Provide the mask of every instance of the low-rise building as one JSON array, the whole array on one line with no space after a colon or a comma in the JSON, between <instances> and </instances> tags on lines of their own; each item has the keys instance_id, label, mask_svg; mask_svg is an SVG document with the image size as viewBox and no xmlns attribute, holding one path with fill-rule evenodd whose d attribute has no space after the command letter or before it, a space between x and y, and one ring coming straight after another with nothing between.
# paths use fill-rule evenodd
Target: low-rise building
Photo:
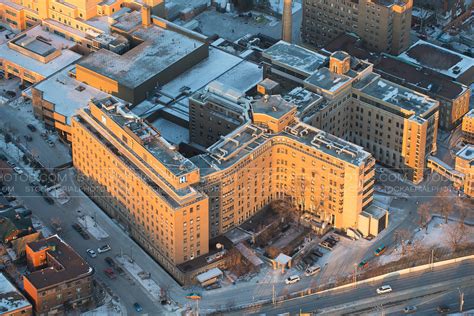
<instances>
[{"instance_id":1,"label":"low-rise building","mask_svg":"<svg viewBox=\"0 0 474 316\"><path fill-rule=\"evenodd\" d=\"M419 40L398 56L402 59L415 65L431 69L439 73L467 86L470 86L474 81L474 58L470 57L422 40Z\"/></svg>"},{"instance_id":2,"label":"low-rise building","mask_svg":"<svg viewBox=\"0 0 474 316\"><path fill-rule=\"evenodd\" d=\"M48 77L56 72L73 63L83 56L69 49L73 47L75 43L58 35L44 31L39 25L20 34L7 42L0 45L0 64L7 78L11 76L19 77L22 82L36 83Z\"/></svg>"},{"instance_id":3,"label":"low-rise building","mask_svg":"<svg viewBox=\"0 0 474 316\"><path fill-rule=\"evenodd\" d=\"M441 129L450 130L458 126L462 121L464 116L469 110L469 99L471 94L469 87L448 78L430 69L420 67L409 63L396 57L387 55L383 55L375 66L375 72L379 73L384 78L429 96L440 103L440 115L439 124Z\"/></svg>"},{"instance_id":4,"label":"low-rise building","mask_svg":"<svg viewBox=\"0 0 474 316\"><path fill-rule=\"evenodd\" d=\"M27 244L26 248L27 264L29 273L23 275L23 286L27 296L34 305L34 310L36 315L48 315L60 313L66 313L70 310L91 304L93 289L93 281L92 283L93 268L71 247L56 235L44 239Z\"/></svg>"},{"instance_id":5,"label":"low-rise building","mask_svg":"<svg viewBox=\"0 0 474 316\"><path fill-rule=\"evenodd\" d=\"M207 57L209 53L208 45L205 41L205 37L180 27L160 18L150 16L149 8L142 8L142 12L134 11L123 16L110 27L111 31L115 32L128 39L132 45L131 49L121 55L107 49L101 49L79 61L76 67L76 76L77 80L131 103L135 105L147 98L158 86L162 86L201 61Z\"/></svg>"},{"instance_id":6,"label":"low-rise building","mask_svg":"<svg viewBox=\"0 0 474 316\"><path fill-rule=\"evenodd\" d=\"M21 292L8 280L3 273L0 276L0 315L5 316L29 316L33 315L33 311L31 303L27 300Z\"/></svg>"}]
</instances>

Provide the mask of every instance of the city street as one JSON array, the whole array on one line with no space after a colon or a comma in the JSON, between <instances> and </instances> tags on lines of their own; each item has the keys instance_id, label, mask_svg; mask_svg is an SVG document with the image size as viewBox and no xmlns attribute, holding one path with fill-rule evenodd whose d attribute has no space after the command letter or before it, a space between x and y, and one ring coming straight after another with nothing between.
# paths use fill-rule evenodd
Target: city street
<instances>
[{"instance_id":1,"label":"city street","mask_svg":"<svg viewBox=\"0 0 474 316\"><path fill-rule=\"evenodd\" d=\"M380 306L390 302L399 301L398 311L393 311L394 313L400 311L407 305L413 305L412 299L422 301L422 297L437 292L451 292L459 287L468 289L465 294L464 301L465 299L464 309L474 308L474 298L472 297L474 285L474 278L472 274L474 267L474 262L472 262L436 269L432 272L427 272L415 273L399 277L393 277L383 281L379 281L369 285L360 285L355 288L334 292L330 292L320 295L309 296L284 302L251 309L246 312L250 314L255 314L264 313L268 315L275 315L287 312L293 313L304 312L325 312L329 315L337 310L337 314L342 314L346 312L352 313L357 312L357 306L362 300L369 299L373 299L372 305L372 309L379 308L378 314L380 315ZM427 315L432 308L445 303L449 300L443 295L428 302L422 303ZM388 284L394 289L392 293L379 296L376 293L376 288L384 284ZM450 301L450 306L456 311L455 307L458 300ZM462 278L458 283L452 280ZM437 284L447 281L447 282L438 287ZM237 312L233 315L241 315L243 312ZM397 292L403 292L403 295L397 294ZM340 306L345 306L343 308L336 309Z\"/></svg>"}]
</instances>

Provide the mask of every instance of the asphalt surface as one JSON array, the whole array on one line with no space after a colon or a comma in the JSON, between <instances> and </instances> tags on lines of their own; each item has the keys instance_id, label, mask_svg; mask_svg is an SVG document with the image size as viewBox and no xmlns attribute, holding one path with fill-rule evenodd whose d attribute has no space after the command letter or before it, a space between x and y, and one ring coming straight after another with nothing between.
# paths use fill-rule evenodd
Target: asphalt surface
<instances>
[{"instance_id":1,"label":"asphalt surface","mask_svg":"<svg viewBox=\"0 0 474 316\"><path fill-rule=\"evenodd\" d=\"M111 288L114 294L120 298L122 305L126 307L128 315L147 314L152 314L161 313L162 309L159 305L150 298L142 286L131 279L120 276L113 280L108 278L103 272L108 266L104 260L107 256L114 257L122 252L130 254L130 249L137 249L138 247L126 234L115 225L115 229L113 231L113 225L108 226L105 221L100 222L111 237L104 240L96 240L93 236L88 240L83 239L71 226L76 221L79 214L76 210L81 209L87 212L81 203L80 199L85 197L76 196L72 196L70 201L64 205L59 205L57 202L52 205L48 204L39 194L33 191L28 182L24 176L19 176L12 172L11 182L4 183L11 189L12 194L16 196L28 209L32 210L33 215L37 217L53 232L55 231L51 226L51 219L58 218L61 222L62 230L58 234L78 252L95 270L95 278L102 283ZM97 253L97 248L105 244L109 244L113 250L102 254L97 254L97 258L92 258L86 254L86 249L91 248ZM133 305L137 301L143 308L142 312L138 313L134 310ZM133 256L144 255L138 249Z\"/></svg>"},{"instance_id":2,"label":"asphalt surface","mask_svg":"<svg viewBox=\"0 0 474 316\"><path fill-rule=\"evenodd\" d=\"M264 313L268 315L275 315L284 313L313 312L320 312L336 306L349 303L355 305L361 300L366 299L376 298L373 307L376 308L384 301L389 301L396 300L397 293L406 290L412 290L413 292L408 298L416 296L418 288L434 285L438 283L465 277L465 281L461 282L461 285L455 284L445 286L446 290L455 290L458 286L472 288L474 285L473 279L474 261L449 266L446 268L438 268L431 272L427 272L415 273L368 284L359 285L355 288L351 288L339 291L330 292L320 295L313 295L284 302L246 310L247 314L257 314ZM376 293L376 288L384 284L389 284L394 292L378 296ZM474 307L474 296L469 297L471 290L465 294L465 309ZM432 309L434 304L440 304L444 303L444 298L438 301L434 300L431 305L426 306L427 309ZM327 314L344 314L344 309L335 312L331 312ZM233 313L233 315L240 315L244 312L241 311ZM432 290L434 292L439 291L434 286ZM450 302L454 307L455 302Z\"/></svg>"}]
</instances>

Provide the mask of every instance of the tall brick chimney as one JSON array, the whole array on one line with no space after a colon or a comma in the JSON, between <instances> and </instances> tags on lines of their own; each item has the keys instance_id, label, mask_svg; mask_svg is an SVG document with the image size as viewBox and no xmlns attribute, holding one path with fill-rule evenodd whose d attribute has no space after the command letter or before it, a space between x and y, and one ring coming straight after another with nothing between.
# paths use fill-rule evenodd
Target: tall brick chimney
<instances>
[{"instance_id":1,"label":"tall brick chimney","mask_svg":"<svg viewBox=\"0 0 474 316\"><path fill-rule=\"evenodd\" d=\"M290 43L292 42L292 0L284 0L283 14L282 21L282 40L287 42Z\"/></svg>"}]
</instances>

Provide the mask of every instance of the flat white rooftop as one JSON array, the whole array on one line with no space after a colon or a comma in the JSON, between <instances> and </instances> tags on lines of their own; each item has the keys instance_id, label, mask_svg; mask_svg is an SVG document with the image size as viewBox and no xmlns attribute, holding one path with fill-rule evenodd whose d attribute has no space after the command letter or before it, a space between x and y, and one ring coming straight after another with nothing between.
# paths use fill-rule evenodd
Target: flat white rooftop
<instances>
[{"instance_id":1,"label":"flat white rooftop","mask_svg":"<svg viewBox=\"0 0 474 316\"><path fill-rule=\"evenodd\" d=\"M318 70L320 66L326 62L327 57L297 45L288 43L283 41L278 42L263 52L263 56L271 59L273 63L285 66L293 69L305 75L310 75Z\"/></svg>"},{"instance_id":2,"label":"flat white rooftop","mask_svg":"<svg viewBox=\"0 0 474 316\"><path fill-rule=\"evenodd\" d=\"M40 75L46 78L58 71L80 59L81 55L65 48L73 46L74 42L65 39L60 36L42 30L40 26L38 26L26 32L29 37L34 38L40 36L48 42L54 47L61 50L61 55L53 59L47 63L43 63L31 57L25 55L10 48L7 43L0 44L0 59L6 60L19 66L20 67L32 72Z\"/></svg>"},{"instance_id":3,"label":"flat white rooftop","mask_svg":"<svg viewBox=\"0 0 474 316\"><path fill-rule=\"evenodd\" d=\"M43 92L43 99L55 105L55 112L56 112L67 117L67 123L70 124L70 119L76 112L79 109L87 106L90 99L95 98L102 99L108 96L108 94L85 84L78 81L68 75L68 72L75 69L74 65L66 68L49 78L37 84L34 88Z\"/></svg>"}]
</instances>

